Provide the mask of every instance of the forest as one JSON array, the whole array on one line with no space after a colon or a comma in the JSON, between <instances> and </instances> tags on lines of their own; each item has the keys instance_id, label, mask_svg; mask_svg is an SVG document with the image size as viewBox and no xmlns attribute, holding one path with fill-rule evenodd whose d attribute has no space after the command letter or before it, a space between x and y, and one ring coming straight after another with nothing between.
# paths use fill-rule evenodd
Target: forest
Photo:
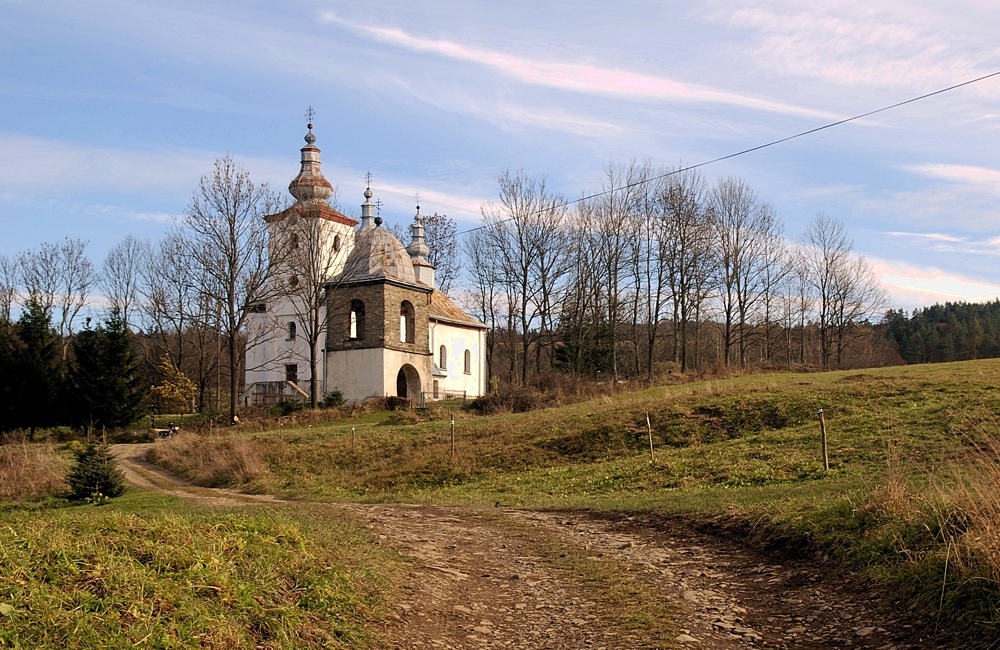
<instances>
[{"instance_id":1,"label":"forest","mask_svg":"<svg viewBox=\"0 0 1000 650\"><path fill-rule=\"evenodd\" d=\"M894 342L903 360L907 363L920 363L958 361L1000 357L1000 299L985 303L950 302L914 310L909 317L901 310L890 310L885 317L886 336Z\"/></svg>"}]
</instances>

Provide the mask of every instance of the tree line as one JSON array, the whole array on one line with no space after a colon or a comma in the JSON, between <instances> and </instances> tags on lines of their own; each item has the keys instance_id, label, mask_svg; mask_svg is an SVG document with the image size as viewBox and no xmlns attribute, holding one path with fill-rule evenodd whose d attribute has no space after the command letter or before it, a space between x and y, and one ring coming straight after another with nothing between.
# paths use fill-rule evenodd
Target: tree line
<instances>
[{"instance_id":1,"label":"tree line","mask_svg":"<svg viewBox=\"0 0 1000 650\"><path fill-rule=\"evenodd\" d=\"M886 297L840 221L819 213L799 240L787 239L777 212L742 179L722 178L711 184L697 172L658 167L647 161L607 165L597 192L572 203L522 171L506 171L499 178L497 199L482 206L482 225L458 240L454 221L443 215L424 216L431 261L439 268L438 281L487 325L487 362L491 385L524 384L553 373L592 378L653 377L665 370L696 371L715 366L812 366L829 368L880 363L881 350L872 326L884 307ZM68 239L0 259L0 364L16 371L3 373L3 428L36 426L9 409L46 413L36 421L42 427L54 418L81 426L122 421L69 398L86 391L91 363L109 363L127 339L129 379L147 407L149 399L165 408L191 401L194 410L236 413L245 369L244 347L269 332L248 332L247 316L265 302L282 298L297 307L302 332L317 350L327 322L319 317L328 293L319 286L332 268L321 233L301 226L282 245L269 241L265 218L288 205L226 156L200 181L185 211L163 238L153 242L126 235L97 266L86 257L86 242ZM100 300L108 317L97 326L81 323L84 308ZM310 373L317 373L317 359L310 359ZM406 244L406 230L396 232Z\"/></svg>"},{"instance_id":2,"label":"tree line","mask_svg":"<svg viewBox=\"0 0 1000 650\"><path fill-rule=\"evenodd\" d=\"M468 236L469 304L489 328L488 359L491 376L521 384L552 371L592 377L654 377L662 367L686 372L712 366L741 367L813 365L824 369L881 362L871 356L882 354L873 328L888 300L866 260L857 254L842 222L823 214L817 215L799 240L787 240L777 212L742 179L723 177L710 185L698 172L658 167L647 161L607 165L598 191L571 204L562 196L549 191L544 179L508 171L499 176L499 199L482 207L483 225Z\"/></svg>"}]
</instances>

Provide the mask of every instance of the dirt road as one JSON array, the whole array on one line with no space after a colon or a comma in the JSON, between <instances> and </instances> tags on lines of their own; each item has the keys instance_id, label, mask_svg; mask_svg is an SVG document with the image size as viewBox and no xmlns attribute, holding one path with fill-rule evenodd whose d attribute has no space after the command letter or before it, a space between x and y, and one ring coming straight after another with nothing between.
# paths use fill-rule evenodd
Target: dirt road
<instances>
[{"instance_id":1,"label":"dirt road","mask_svg":"<svg viewBox=\"0 0 1000 650\"><path fill-rule=\"evenodd\" d=\"M381 542L403 550L413 561L394 612L381 629L387 648L575 648L844 648L900 649L944 646L919 638L919 632L898 619L896 612L904 607L885 603L838 580L827 578L818 568L804 562L776 562L730 541L698 533L677 522L644 520L632 517L602 517L586 512L533 511L500 507L483 509L377 504L332 505L367 523ZM130 483L141 488L163 491L210 505L231 506L281 503L275 498L193 486L143 461L148 445L121 445L113 447Z\"/></svg>"}]
</instances>

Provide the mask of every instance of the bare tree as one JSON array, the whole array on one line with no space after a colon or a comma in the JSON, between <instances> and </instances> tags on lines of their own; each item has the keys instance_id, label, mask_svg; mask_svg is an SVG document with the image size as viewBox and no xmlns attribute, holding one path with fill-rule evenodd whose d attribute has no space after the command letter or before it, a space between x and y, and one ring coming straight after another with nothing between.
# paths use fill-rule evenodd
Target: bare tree
<instances>
[{"instance_id":1,"label":"bare tree","mask_svg":"<svg viewBox=\"0 0 1000 650\"><path fill-rule=\"evenodd\" d=\"M101 286L112 310L117 309L126 325L132 326L139 297L139 286L141 282L141 268L149 258L151 248L149 242L129 234L118 244L109 251L102 265Z\"/></svg>"},{"instance_id":2,"label":"bare tree","mask_svg":"<svg viewBox=\"0 0 1000 650\"><path fill-rule=\"evenodd\" d=\"M597 262L602 268L602 301L606 310L608 346L612 381L617 381L619 370L619 327L622 321L623 300L629 265L630 242L635 238L635 221L633 217L638 210L639 199L646 172L644 166L633 160L626 166L609 163L605 167L600 196L593 200L588 213L592 218L587 225L595 238Z\"/></svg>"},{"instance_id":3,"label":"bare tree","mask_svg":"<svg viewBox=\"0 0 1000 650\"><path fill-rule=\"evenodd\" d=\"M601 365L598 359L600 352L597 339L606 313L602 305L603 266L598 263L596 252L598 248L597 238L586 225L592 221L590 205L584 202L578 205L573 226L569 227L570 239L568 246L570 271L560 313L560 327L563 331L564 341L564 356L574 376L578 378L587 372L598 369Z\"/></svg>"},{"instance_id":4,"label":"bare tree","mask_svg":"<svg viewBox=\"0 0 1000 650\"><path fill-rule=\"evenodd\" d=\"M228 352L229 370L229 409L231 419L237 415L240 380L240 358L243 347L241 338L249 311L255 305L266 300L275 289L269 285L270 269L265 215L277 212L278 198L267 185L254 183L247 172L235 164L230 156L217 160L212 173L202 177L183 218L188 235L183 239L185 246L185 263L205 274L205 282L200 288L200 292L219 307L219 327Z\"/></svg>"},{"instance_id":5,"label":"bare tree","mask_svg":"<svg viewBox=\"0 0 1000 650\"><path fill-rule=\"evenodd\" d=\"M705 291L711 270L713 235L704 182L698 172L684 172L671 175L661 191L659 199L661 205L658 228L660 243L659 252L664 268L673 310L672 317L674 331L673 342L673 361L679 364L682 372L688 370L690 365L688 356L690 327Z\"/></svg>"},{"instance_id":6,"label":"bare tree","mask_svg":"<svg viewBox=\"0 0 1000 650\"><path fill-rule=\"evenodd\" d=\"M0 253L0 323L11 323L13 307L16 302L18 297L19 276L17 260Z\"/></svg>"},{"instance_id":7,"label":"bare tree","mask_svg":"<svg viewBox=\"0 0 1000 650\"><path fill-rule=\"evenodd\" d=\"M511 378L527 381L529 352L532 343L537 341L551 328L554 321L555 291L566 271L564 238L565 202L560 196L547 193L544 178L537 181L528 177L522 170L514 174L504 171L498 180L500 188L499 204L489 203L483 206L485 245L479 252L496 258L490 264L505 290L507 309L507 341L509 345Z\"/></svg>"},{"instance_id":8,"label":"bare tree","mask_svg":"<svg viewBox=\"0 0 1000 650\"><path fill-rule=\"evenodd\" d=\"M422 224L425 228L425 242L429 249L426 260L435 267L435 286L446 294L450 292L461 271L462 256L458 254L457 226L454 219L435 212L431 215L421 215ZM409 227L402 223L393 223L386 228L406 246L411 238Z\"/></svg>"},{"instance_id":9,"label":"bare tree","mask_svg":"<svg viewBox=\"0 0 1000 650\"><path fill-rule=\"evenodd\" d=\"M472 231L467 238L467 252L470 262L470 274L473 283L472 294L470 298L472 310L487 327L486 353L487 375L491 380L494 376L495 350L497 341L496 333L500 325L499 306L500 297L499 292L501 284L497 256L493 255L490 246L491 237L481 228Z\"/></svg>"},{"instance_id":10,"label":"bare tree","mask_svg":"<svg viewBox=\"0 0 1000 650\"><path fill-rule=\"evenodd\" d=\"M772 362L775 332L781 321L782 300L786 297L782 294L788 287L786 279L793 271L793 262L785 239L777 232L772 232L765 246L764 254L761 263L761 324L763 329L761 357L765 362Z\"/></svg>"},{"instance_id":11,"label":"bare tree","mask_svg":"<svg viewBox=\"0 0 1000 650\"><path fill-rule=\"evenodd\" d=\"M426 230L426 243L430 251L426 259L435 267L435 283L442 292L448 294L461 271L461 257L457 253L457 228L454 220L445 215L436 213L422 218L422 222Z\"/></svg>"},{"instance_id":12,"label":"bare tree","mask_svg":"<svg viewBox=\"0 0 1000 650\"><path fill-rule=\"evenodd\" d=\"M780 230L780 225L772 207L759 199L756 193L741 179L726 178L719 181L713 190L711 202L719 252L720 293L723 321L723 356L727 366L732 360L735 345L740 366L746 365L750 322L762 294L762 281L768 247Z\"/></svg>"},{"instance_id":13,"label":"bare tree","mask_svg":"<svg viewBox=\"0 0 1000 650\"><path fill-rule=\"evenodd\" d=\"M90 292L98 282L98 275L91 261L86 256L87 241L67 238L58 244L44 243L35 251L22 252L18 258L22 281L30 299L48 313L62 341L62 359L66 358L76 318L89 300Z\"/></svg>"},{"instance_id":14,"label":"bare tree","mask_svg":"<svg viewBox=\"0 0 1000 650\"><path fill-rule=\"evenodd\" d=\"M818 313L821 364L824 369L829 368L834 355L838 366L842 363L844 350L854 326L873 317L885 304L885 295L864 259L852 254L854 244L841 221L820 212L807 228L803 238L803 262L807 280L812 289Z\"/></svg>"}]
</instances>

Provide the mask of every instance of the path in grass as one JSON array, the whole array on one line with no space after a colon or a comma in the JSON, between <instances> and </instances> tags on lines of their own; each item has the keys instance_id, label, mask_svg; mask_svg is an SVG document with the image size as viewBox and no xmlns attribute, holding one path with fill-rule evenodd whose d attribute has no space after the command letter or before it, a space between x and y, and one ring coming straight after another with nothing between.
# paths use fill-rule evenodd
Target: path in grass
<instances>
[{"instance_id":1,"label":"path in grass","mask_svg":"<svg viewBox=\"0 0 1000 650\"><path fill-rule=\"evenodd\" d=\"M336 505L367 523L384 543L400 549L414 559L394 609L381 631L386 648L651 648L674 647L721 648L758 647L781 648L905 648L922 646L913 630L892 619L889 608L831 579L806 563L778 563L732 543L691 531L675 521L648 522L634 517L599 517L591 513L374 504ZM114 448L129 481L140 488L163 491L206 504L227 506L274 502L276 498L194 486L143 461L148 445L122 445Z\"/></svg>"}]
</instances>

